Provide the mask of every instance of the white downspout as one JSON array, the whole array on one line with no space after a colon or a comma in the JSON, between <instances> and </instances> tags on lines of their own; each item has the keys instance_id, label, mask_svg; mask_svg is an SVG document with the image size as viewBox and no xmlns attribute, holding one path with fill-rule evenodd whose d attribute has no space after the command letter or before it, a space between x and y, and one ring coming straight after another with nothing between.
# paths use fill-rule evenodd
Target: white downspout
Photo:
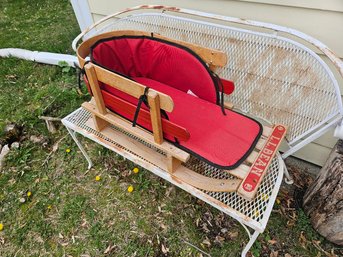
<instances>
[{"instance_id":1,"label":"white downspout","mask_svg":"<svg viewBox=\"0 0 343 257\"><path fill-rule=\"evenodd\" d=\"M59 62L63 61L67 62L69 66L74 67L78 67L78 62L77 57L73 55L61 54L46 52L31 51L29 50L14 48L6 48L4 49L0 49L0 57L14 57L23 59L37 62L47 64L57 65L60 63Z\"/></svg>"},{"instance_id":2,"label":"white downspout","mask_svg":"<svg viewBox=\"0 0 343 257\"><path fill-rule=\"evenodd\" d=\"M92 15L90 10L88 1L86 0L70 0L77 20L81 31L84 31L94 23Z\"/></svg>"}]
</instances>

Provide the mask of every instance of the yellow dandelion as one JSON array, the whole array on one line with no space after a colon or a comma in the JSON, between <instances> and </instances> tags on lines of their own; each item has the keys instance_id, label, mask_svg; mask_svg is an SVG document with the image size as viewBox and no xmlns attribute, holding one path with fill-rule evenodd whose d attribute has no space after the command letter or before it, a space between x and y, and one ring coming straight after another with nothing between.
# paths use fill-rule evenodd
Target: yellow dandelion
<instances>
[{"instance_id":1,"label":"yellow dandelion","mask_svg":"<svg viewBox=\"0 0 343 257\"><path fill-rule=\"evenodd\" d=\"M101 180L101 176L97 175L95 178L96 181L100 181Z\"/></svg>"},{"instance_id":2,"label":"yellow dandelion","mask_svg":"<svg viewBox=\"0 0 343 257\"><path fill-rule=\"evenodd\" d=\"M139 171L139 168L135 167L133 170L133 171L136 175Z\"/></svg>"},{"instance_id":3,"label":"yellow dandelion","mask_svg":"<svg viewBox=\"0 0 343 257\"><path fill-rule=\"evenodd\" d=\"M70 147L69 149L68 147L65 151L67 152L65 153L70 153L71 151Z\"/></svg>"},{"instance_id":4,"label":"yellow dandelion","mask_svg":"<svg viewBox=\"0 0 343 257\"><path fill-rule=\"evenodd\" d=\"M31 197L32 193L33 192L29 191L27 193L27 197Z\"/></svg>"},{"instance_id":5,"label":"yellow dandelion","mask_svg":"<svg viewBox=\"0 0 343 257\"><path fill-rule=\"evenodd\" d=\"M276 201L277 204L279 205L281 203L280 199L277 198Z\"/></svg>"},{"instance_id":6,"label":"yellow dandelion","mask_svg":"<svg viewBox=\"0 0 343 257\"><path fill-rule=\"evenodd\" d=\"M262 194L261 197L263 201L267 201L269 198L270 197L266 194Z\"/></svg>"},{"instance_id":7,"label":"yellow dandelion","mask_svg":"<svg viewBox=\"0 0 343 257\"><path fill-rule=\"evenodd\" d=\"M132 185L130 185L127 189L127 190L129 193L133 192L134 189Z\"/></svg>"},{"instance_id":8,"label":"yellow dandelion","mask_svg":"<svg viewBox=\"0 0 343 257\"><path fill-rule=\"evenodd\" d=\"M50 206L49 204L47 207L48 210L51 210L52 208L51 204Z\"/></svg>"},{"instance_id":9,"label":"yellow dandelion","mask_svg":"<svg viewBox=\"0 0 343 257\"><path fill-rule=\"evenodd\" d=\"M2 231L4 227L4 226L1 222L0 224L0 231Z\"/></svg>"}]
</instances>

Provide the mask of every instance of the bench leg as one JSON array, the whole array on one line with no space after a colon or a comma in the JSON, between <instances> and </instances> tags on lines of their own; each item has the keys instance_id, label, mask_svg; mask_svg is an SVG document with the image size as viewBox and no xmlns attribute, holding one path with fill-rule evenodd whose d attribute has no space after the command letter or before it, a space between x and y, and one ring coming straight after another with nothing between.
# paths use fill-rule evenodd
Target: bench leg
<instances>
[{"instance_id":1,"label":"bench leg","mask_svg":"<svg viewBox=\"0 0 343 257\"><path fill-rule=\"evenodd\" d=\"M248 234L250 239L249 241L243 250L241 254L241 257L246 257L246 255L250 249L251 248L258 237L260 233L257 231L255 231L251 236L250 231ZM243 226L247 229L244 225Z\"/></svg>"},{"instance_id":2,"label":"bench leg","mask_svg":"<svg viewBox=\"0 0 343 257\"><path fill-rule=\"evenodd\" d=\"M289 173L287 168L285 164L286 163L283 163L284 167L284 171L285 179L286 184L289 184L290 185L294 183L294 181L290 174Z\"/></svg>"},{"instance_id":3,"label":"bench leg","mask_svg":"<svg viewBox=\"0 0 343 257\"><path fill-rule=\"evenodd\" d=\"M76 135L76 132L70 128L66 127L69 133L75 142L85 158L87 160L88 164L88 171L93 165L93 164L90 158L83 147L81 143L78 139Z\"/></svg>"}]
</instances>

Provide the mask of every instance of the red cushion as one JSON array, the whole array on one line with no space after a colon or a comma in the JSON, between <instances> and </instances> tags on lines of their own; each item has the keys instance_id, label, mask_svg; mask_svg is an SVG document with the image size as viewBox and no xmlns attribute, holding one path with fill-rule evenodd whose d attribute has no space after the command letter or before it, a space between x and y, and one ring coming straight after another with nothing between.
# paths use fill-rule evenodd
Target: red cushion
<instances>
[{"instance_id":1,"label":"red cushion","mask_svg":"<svg viewBox=\"0 0 343 257\"><path fill-rule=\"evenodd\" d=\"M174 110L168 114L169 120L187 129L190 133L190 137L188 141L181 141L178 146L186 151L191 153L201 158L205 161L219 168L232 169L238 166L254 148L255 142L259 137L261 132L260 124L253 120L247 117L232 111L226 110L226 116L223 115L219 106L171 87L162 83L147 78L137 77L133 80L171 96L174 102ZM121 111L105 102L108 108L132 121L132 116L129 117ZM122 98L136 105L138 100L127 95L121 95ZM141 126L151 130L151 125L139 123ZM174 141L169 135L163 135L171 141ZM142 108L148 109L146 107L142 105Z\"/></svg>"},{"instance_id":2,"label":"red cushion","mask_svg":"<svg viewBox=\"0 0 343 257\"><path fill-rule=\"evenodd\" d=\"M190 90L199 97L213 103L218 102L218 94L216 90L215 78L211 74L206 64L191 50L160 39L142 36L125 36L121 37L116 37L101 40L92 46L91 57L92 61L111 70L129 77L145 77L163 83L180 90L186 92ZM120 92L110 87L105 85L104 89L117 95Z\"/></svg>"},{"instance_id":3,"label":"red cushion","mask_svg":"<svg viewBox=\"0 0 343 257\"><path fill-rule=\"evenodd\" d=\"M176 144L181 148L197 156L207 162L219 168L232 169L239 165L253 149L262 131L261 124L245 116L232 111L226 110L226 115L222 114L220 107L215 103L219 103L219 89L227 93L232 93L234 86L232 82L222 80L222 87L219 86L205 63L191 50L182 46L159 39L142 36L123 36L98 41L92 48L91 55L92 62L166 94L171 96L174 102L174 111L167 114L170 121L186 129L191 137L186 141L175 142L175 138L164 131L164 138ZM120 109L109 96L114 95L137 106L138 99L102 83L101 87L106 107L132 121L133 113L128 114L127 110ZM151 125L143 119L137 118L138 125L151 130ZM145 105L141 105L143 109L148 109Z\"/></svg>"}]
</instances>

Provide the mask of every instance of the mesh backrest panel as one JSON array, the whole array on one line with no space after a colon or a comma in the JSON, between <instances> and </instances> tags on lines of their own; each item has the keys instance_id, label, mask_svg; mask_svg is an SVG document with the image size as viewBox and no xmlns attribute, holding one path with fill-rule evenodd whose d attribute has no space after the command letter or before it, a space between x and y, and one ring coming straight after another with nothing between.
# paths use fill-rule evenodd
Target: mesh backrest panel
<instances>
[{"instance_id":1,"label":"mesh backrest panel","mask_svg":"<svg viewBox=\"0 0 343 257\"><path fill-rule=\"evenodd\" d=\"M217 70L221 77L234 81L236 88L232 95L226 96L228 101L232 102L238 108L250 114L267 120L273 123L280 123L289 126L287 138L290 141L302 135L322 122L331 118L339 113L339 108L337 104L337 98L333 82L329 75L320 62L307 51L293 43L278 37L260 33L255 33L248 31L185 19L164 14L148 14L132 16L118 20L110 26L106 27L104 31L124 29L130 29L148 31L158 33L164 36L194 43L203 46L221 50L227 53L228 61L226 66ZM97 32L102 34L104 30Z\"/></svg>"}]
</instances>

